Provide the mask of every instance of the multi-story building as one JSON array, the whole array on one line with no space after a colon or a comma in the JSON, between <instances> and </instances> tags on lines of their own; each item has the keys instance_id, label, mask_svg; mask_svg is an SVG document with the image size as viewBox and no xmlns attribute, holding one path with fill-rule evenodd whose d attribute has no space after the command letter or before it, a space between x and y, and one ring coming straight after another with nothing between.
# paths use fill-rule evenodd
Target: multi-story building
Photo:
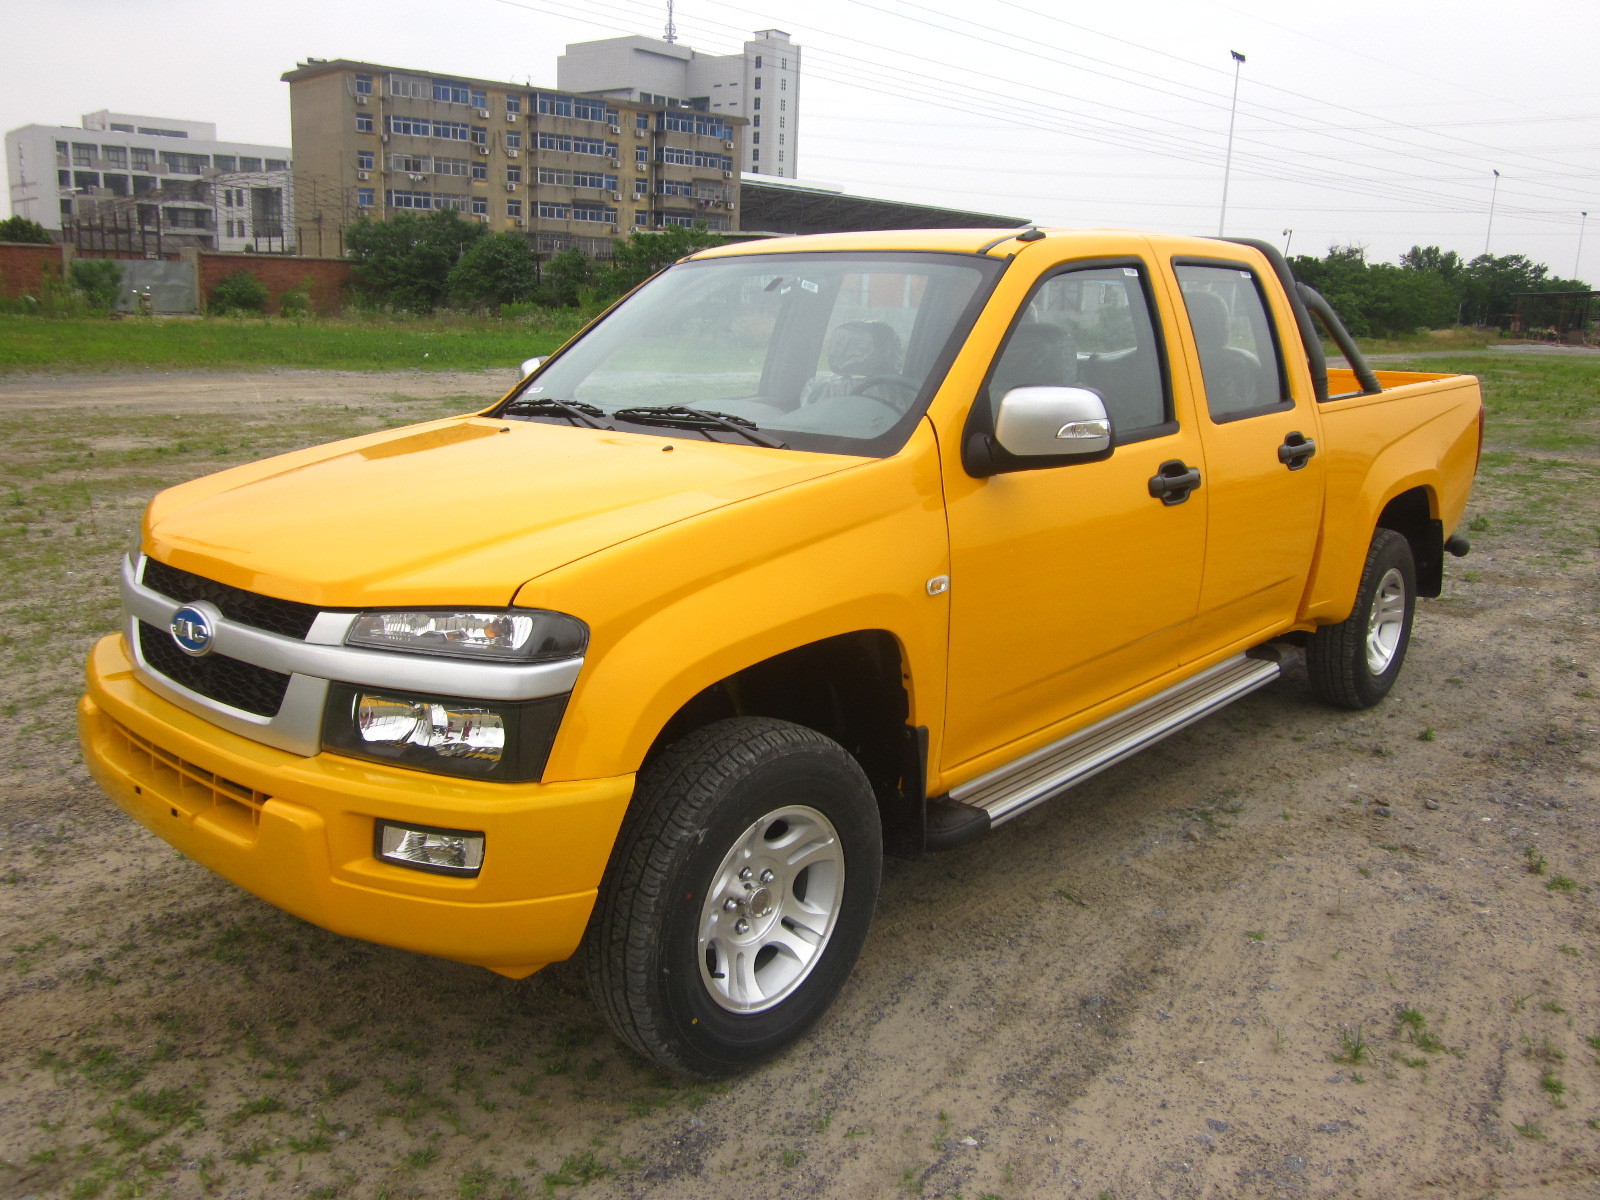
<instances>
[{"instance_id":1,"label":"multi-story building","mask_svg":"<svg viewBox=\"0 0 1600 1200\"><path fill-rule=\"evenodd\" d=\"M12 212L59 232L96 224L143 236L158 235L165 249L193 246L212 250L285 249L286 216L292 202L290 150L285 147L219 141L215 124L100 111L82 116L81 127L28 125L6 133L6 148Z\"/></svg>"},{"instance_id":2,"label":"multi-story building","mask_svg":"<svg viewBox=\"0 0 1600 1200\"><path fill-rule=\"evenodd\" d=\"M309 60L281 77L289 84L297 202L295 222L303 253L342 254L344 230L361 215L381 219L399 212L452 208L501 230L526 230L537 251L548 254L574 246L597 258L609 255L613 241L632 232L702 222L711 230L737 229L739 118L667 106L347 60Z\"/></svg>"},{"instance_id":3,"label":"multi-story building","mask_svg":"<svg viewBox=\"0 0 1600 1200\"><path fill-rule=\"evenodd\" d=\"M706 55L672 41L633 36L570 44L557 61L557 87L599 93L611 98L746 118L749 126L740 167L746 172L793 178L796 174L799 123L801 49L784 30L758 30L737 55Z\"/></svg>"}]
</instances>

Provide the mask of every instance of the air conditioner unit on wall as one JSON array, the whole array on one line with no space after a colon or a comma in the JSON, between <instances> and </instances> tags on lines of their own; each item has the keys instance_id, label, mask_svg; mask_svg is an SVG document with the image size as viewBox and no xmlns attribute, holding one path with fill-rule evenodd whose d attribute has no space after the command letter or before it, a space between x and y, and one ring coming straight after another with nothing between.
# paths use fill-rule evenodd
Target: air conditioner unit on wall
<instances>
[{"instance_id":1,"label":"air conditioner unit on wall","mask_svg":"<svg viewBox=\"0 0 1600 1200\"><path fill-rule=\"evenodd\" d=\"M615 201L620 201L622 198L622 194L619 192L611 192L611 198Z\"/></svg>"},{"instance_id":2,"label":"air conditioner unit on wall","mask_svg":"<svg viewBox=\"0 0 1600 1200\"><path fill-rule=\"evenodd\" d=\"M522 217L512 218L515 227L520 228L525 227L525 222Z\"/></svg>"},{"instance_id":3,"label":"air conditioner unit on wall","mask_svg":"<svg viewBox=\"0 0 1600 1200\"><path fill-rule=\"evenodd\" d=\"M725 170L722 173L722 177L725 179L731 179L733 172Z\"/></svg>"},{"instance_id":4,"label":"air conditioner unit on wall","mask_svg":"<svg viewBox=\"0 0 1600 1200\"><path fill-rule=\"evenodd\" d=\"M364 94L357 94L354 98L356 104L361 105L365 105L369 104L369 97Z\"/></svg>"},{"instance_id":5,"label":"air conditioner unit on wall","mask_svg":"<svg viewBox=\"0 0 1600 1200\"><path fill-rule=\"evenodd\" d=\"M519 114L512 112L507 112L505 115L507 123L516 123L519 118Z\"/></svg>"},{"instance_id":6,"label":"air conditioner unit on wall","mask_svg":"<svg viewBox=\"0 0 1600 1200\"><path fill-rule=\"evenodd\" d=\"M365 170L356 171L358 180L368 180L370 177L370 173Z\"/></svg>"},{"instance_id":7,"label":"air conditioner unit on wall","mask_svg":"<svg viewBox=\"0 0 1600 1200\"><path fill-rule=\"evenodd\" d=\"M621 164L619 159L610 159L610 166L614 168L618 168Z\"/></svg>"},{"instance_id":8,"label":"air conditioner unit on wall","mask_svg":"<svg viewBox=\"0 0 1600 1200\"><path fill-rule=\"evenodd\" d=\"M480 144L476 146L477 153L481 155L487 155L489 152L487 145Z\"/></svg>"},{"instance_id":9,"label":"air conditioner unit on wall","mask_svg":"<svg viewBox=\"0 0 1600 1200\"><path fill-rule=\"evenodd\" d=\"M479 118L486 119L491 115L489 109L480 109L477 110Z\"/></svg>"},{"instance_id":10,"label":"air conditioner unit on wall","mask_svg":"<svg viewBox=\"0 0 1600 1200\"><path fill-rule=\"evenodd\" d=\"M519 150L516 148L507 148L505 152L507 157L514 158L519 157Z\"/></svg>"},{"instance_id":11,"label":"air conditioner unit on wall","mask_svg":"<svg viewBox=\"0 0 1600 1200\"><path fill-rule=\"evenodd\" d=\"M614 134L619 134L621 131L621 126L614 124L609 127L610 132Z\"/></svg>"},{"instance_id":12,"label":"air conditioner unit on wall","mask_svg":"<svg viewBox=\"0 0 1600 1200\"><path fill-rule=\"evenodd\" d=\"M517 190L517 183L507 181L504 185L505 190L509 192L513 192Z\"/></svg>"}]
</instances>

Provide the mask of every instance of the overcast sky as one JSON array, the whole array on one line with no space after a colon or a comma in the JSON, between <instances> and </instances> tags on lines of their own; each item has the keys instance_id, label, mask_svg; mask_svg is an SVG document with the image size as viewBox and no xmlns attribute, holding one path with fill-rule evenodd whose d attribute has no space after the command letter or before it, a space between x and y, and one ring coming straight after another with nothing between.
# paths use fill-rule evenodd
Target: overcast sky
<instances>
[{"instance_id":1,"label":"overcast sky","mask_svg":"<svg viewBox=\"0 0 1600 1200\"><path fill-rule=\"evenodd\" d=\"M1345 0L1337 5L1258 0L1127 0L1089 5L1047 0L677 0L678 40L703 52L731 53L753 29L784 28L804 48L799 180L857 193L967 208L1066 226L1118 226L1203 234L1217 233L1234 73L1230 50L1243 53L1226 232L1283 242L1292 228L1292 252L1322 253L1333 244L1362 244L1371 261L1391 261L1412 244L1437 244L1465 255L1523 253L1568 277L1578 263L1581 210L1596 216L1582 247L1581 278L1600 279L1600 21L1584 0ZM57 0L7 6L7 44L0 73L0 130L27 124L73 124L94 109L216 121L223 139L288 144L288 93L278 76L308 56L355 59L550 87L565 43L626 34L662 35L666 1L573 0L281 0L254 8L192 0Z\"/></svg>"}]
</instances>

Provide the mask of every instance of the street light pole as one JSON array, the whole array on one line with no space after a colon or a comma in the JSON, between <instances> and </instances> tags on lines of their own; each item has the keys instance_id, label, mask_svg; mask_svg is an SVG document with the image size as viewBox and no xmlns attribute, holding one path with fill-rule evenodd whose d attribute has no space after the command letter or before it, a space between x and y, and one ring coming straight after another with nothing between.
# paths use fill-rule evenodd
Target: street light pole
<instances>
[{"instance_id":1,"label":"street light pole","mask_svg":"<svg viewBox=\"0 0 1600 1200\"><path fill-rule=\"evenodd\" d=\"M1229 50L1235 65L1235 74L1230 111L1230 121L1225 162L1225 170L1218 230L1218 237L1223 236L1225 225L1237 107L1237 98L1241 65L1246 61L1246 57L1238 52Z\"/></svg>"},{"instance_id":2,"label":"street light pole","mask_svg":"<svg viewBox=\"0 0 1600 1200\"><path fill-rule=\"evenodd\" d=\"M1575 260L1573 279L1578 280L1580 276L1582 245L1587 215L1587 211L1580 211L1580 229Z\"/></svg>"},{"instance_id":3,"label":"street light pole","mask_svg":"<svg viewBox=\"0 0 1600 1200\"><path fill-rule=\"evenodd\" d=\"M1491 235L1500 174L1496 168L1493 172L1493 183L1484 251L1485 256L1489 253Z\"/></svg>"},{"instance_id":4,"label":"street light pole","mask_svg":"<svg viewBox=\"0 0 1600 1200\"><path fill-rule=\"evenodd\" d=\"M1285 237L1284 254L1286 260L1289 256L1289 251L1292 242L1293 228L1285 228L1282 232Z\"/></svg>"}]
</instances>

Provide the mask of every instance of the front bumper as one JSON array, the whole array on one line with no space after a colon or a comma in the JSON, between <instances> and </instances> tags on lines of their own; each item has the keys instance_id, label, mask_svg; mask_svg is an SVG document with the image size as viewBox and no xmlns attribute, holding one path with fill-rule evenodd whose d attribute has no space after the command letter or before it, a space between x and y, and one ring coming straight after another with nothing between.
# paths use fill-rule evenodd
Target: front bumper
<instances>
[{"instance_id":1,"label":"front bumper","mask_svg":"<svg viewBox=\"0 0 1600 1200\"><path fill-rule=\"evenodd\" d=\"M240 737L178 707L138 682L121 634L97 642L88 663L88 688L77 715L84 757L96 781L124 810L188 856L270 903L333 932L488 968L519 978L572 954L578 946L634 783L633 775L565 783L503 784L451 779L327 754L304 758ZM481 873L471 880L428 874L378 861L373 855L374 823L379 817L406 823L485 831L486 855Z\"/></svg>"}]
</instances>

